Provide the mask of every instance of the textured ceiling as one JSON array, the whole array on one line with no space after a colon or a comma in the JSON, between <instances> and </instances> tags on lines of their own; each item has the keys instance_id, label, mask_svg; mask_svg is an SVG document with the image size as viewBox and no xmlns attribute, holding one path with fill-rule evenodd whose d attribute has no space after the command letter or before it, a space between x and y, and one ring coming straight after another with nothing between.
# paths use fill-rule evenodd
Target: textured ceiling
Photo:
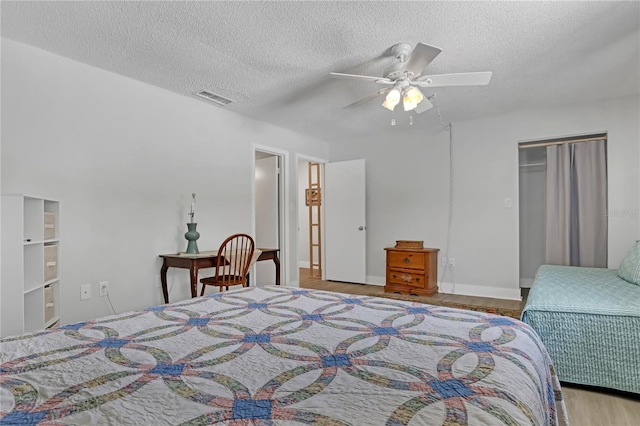
<instances>
[{"instance_id":1,"label":"textured ceiling","mask_svg":"<svg viewBox=\"0 0 640 426\"><path fill-rule=\"evenodd\" d=\"M353 110L342 107L381 88L373 82L328 78L330 71L379 75L392 60L388 48L399 42L422 42L440 47L444 51L426 68L430 74L492 70L493 78L489 86L433 88L443 122L466 120L522 109L551 107L640 93L640 2L542 2L315 2L303 1L255 2L104 2L100 1L66 2L1 2L2 36L188 96L203 89L234 100L225 109L330 141L410 130L440 125L437 107L418 116L409 129L407 112L397 112L398 126L390 127L391 113L376 101Z\"/></svg>"}]
</instances>

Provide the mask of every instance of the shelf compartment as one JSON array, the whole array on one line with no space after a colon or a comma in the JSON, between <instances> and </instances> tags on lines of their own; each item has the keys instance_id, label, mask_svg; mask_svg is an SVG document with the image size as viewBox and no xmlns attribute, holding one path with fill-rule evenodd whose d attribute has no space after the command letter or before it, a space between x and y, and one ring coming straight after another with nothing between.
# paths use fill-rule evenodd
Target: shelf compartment
<instances>
[{"instance_id":1,"label":"shelf compartment","mask_svg":"<svg viewBox=\"0 0 640 426\"><path fill-rule=\"evenodd\" d=\"M43 328L44 320L44 292L42 287L41 287L24 295L24 331L26 332L39 330Z\"/></svg>"},{"instance_id":2,"label":"shelf compartment","mask_svg":"<svg viewBox=\"0 0 640 426\"><path fill-rule=\"evenodd\" d=\"M32 241L42 241L44 234L43 212L44 210L44 200L30 197L24 197L24 240L30 239Z\"/></svg>"},{"instance_id":3,"label":"shelf compartment","mask_svg":"<svg viewBox=\"0 0 640 426\"><path fill-rule=\"evenodd\" d=\"M37 288L43 287L43 266L44 262L43 251L43 246L42 243L39 244L28 245L24 246L24 262L23 267L24 285L23 289L25 293Z\"/></svg>"},{"instance_id":4,"label":"shelf compartment","mask_svg":"<svg viewBox=\"0 0 640 426\"><path fill-rule=\"evenodd\" d=\"M54 295L54 285L48 285L44 287L44 316L45 328L47 328L47 324L51 323L56 316L56 307L57 301Z\"/></svg>"},{"instance_id":5,"label":"shelf compartment","mask_svg":"<svg viewBox=\"0 0 640 426\"><path fill-rule=\"evenodd\" d=\"M44 200L43 203L44 212L43 223L43 235L45 240L56 240L59 236L59 203L55 201L48 200Z\"/></svg>"},{"instance_id":6,"label":"shelf compartment","mask_svg":"<svg viewBox=\"0 0 640 426\"><path fill-rule=\"evenodd\" d=\"M52 280L57 279L58 275L58 244L48 244L44 246L44 251L43 249L44 257L43 263L44 267L44 281L48 281Z\"/></svg>"}]
</instances>

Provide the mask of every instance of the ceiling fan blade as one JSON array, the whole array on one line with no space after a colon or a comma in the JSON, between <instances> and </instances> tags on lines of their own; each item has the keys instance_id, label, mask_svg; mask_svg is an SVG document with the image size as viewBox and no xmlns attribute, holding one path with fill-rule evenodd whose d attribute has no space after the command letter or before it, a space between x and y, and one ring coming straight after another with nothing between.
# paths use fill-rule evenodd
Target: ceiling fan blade
<instances>
[{"instance_id":1,"label":"ceiling fan blade","mask_svg":"<svg viewBox=\"0 0 640 426\"><path fill-rule=\"evenodd\" d=\"M374 81L378 83L387 84L393 84L393 81L387 78L381 77L369 76L349 74L332 72L331 71L330 76L344 78L352 78L364 80Z\"/></svg>"},{"instance_id":2,"label":"ceiling fan blade","mask_svg":"<svg viewBox=\"0 0 640 426\"><path fill-rule=\"evenodd\" d=\"M435 58L442 50L440 48L422 43L418 43L410 55L404 68L405 71L413 73L414 76L421 74L428 64L432 62Z\"/></svg>"},{"instance_id":3,"label":"ceiling fan blade","mask_svg":"<svg viewBox=\"0 0 640 426\"><path fill-rule=\"evenodd\" d=\"M412 82L416 85L422 87L433 87L454 86L487 85L490 81L492 76L492 72L471 72L469 73L465 73L443 74L422 76Z\"/></svg>"},{"instance_id":4,"label":"ceiling fan blade","mask_svg":"<svg viewBox=\"0 0 640 426\"><path fill-rule=\"evenodd\" d=\"M414 111L418 114L420 114L430 109L434 106L432 102L426 97L417 105L417 106Z\"/></svg>"},{"instance_id":5,"label":"ceiling fan blade","mask_svg":"<svg viewBox=\"0 0 640 426\"><path fill-rule=\"evenodd\" d=\"M363 98L343 107L343 109L352 109L360 106L370 102L374 100L380 96L385 94L389 92L391 88L386 88L388 89L382 89L377 92L376 93Z\"/></svg>"}]
</instances>

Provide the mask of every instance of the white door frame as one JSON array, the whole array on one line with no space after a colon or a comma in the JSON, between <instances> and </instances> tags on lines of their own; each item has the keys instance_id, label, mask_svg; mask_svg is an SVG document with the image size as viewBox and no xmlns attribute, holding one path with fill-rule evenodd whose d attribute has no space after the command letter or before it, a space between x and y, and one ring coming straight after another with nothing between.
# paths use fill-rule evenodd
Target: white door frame
<instances>
[{"instance_id":1,"label":"white door frame","mask_svg":"<svg viewBox=\"0 0 640 426\"><path fill-rule=\"evenodd\" d=\"M289 226L290 220L290 212L287 207L289 204L289 198L288 159L289 153L286 151L254 143L251 153L252 174L251 185L251 206L252 234L255 235L256 231L256 212L255 197L256 193L255 182L255 158L256 152L260 152L270 154L279 157L279 164L280 172L278 177L279 215L279 233L280 251L279 255L280 263L280 270L281 286L287 286L289 274L288 268L290 255L288 248ZM254 266L251 275L255 277L256 275Z\"/></svg>"},{"instance_id":2,"label":"white door frame","mask_svg":"<svg viewBox=\"0 0 640 426\"><path fill-rule=\"evenodd\" d=\"M296 154L295 159L295 172L296 180L295 178L296 186L295 193L299 195L298 180L300 171L299 166L300 161L320 163L321 177L320 187L324 192L324 165L329 162L329 160L302 154ZM320 208L321 219L320 224L322 231L320 236L321 242L321 253L322 259L326 259L325 252L325 246L324 241L325 237L324 232L325 232L324 213L324 203L321 203ZM296 274L299 283L299 258L298 253L300 248L298 246L295 255ZM296 231L299 227L299 214L298 210L299 204L297 203L295 208L296 218ZM325 280L325 268L323 263L322 268L322 274L321 279ZM323 199L322 194L320 199ZM296 240L297 238L297 231L296 233Z\"/></svg>"}]
</instances>

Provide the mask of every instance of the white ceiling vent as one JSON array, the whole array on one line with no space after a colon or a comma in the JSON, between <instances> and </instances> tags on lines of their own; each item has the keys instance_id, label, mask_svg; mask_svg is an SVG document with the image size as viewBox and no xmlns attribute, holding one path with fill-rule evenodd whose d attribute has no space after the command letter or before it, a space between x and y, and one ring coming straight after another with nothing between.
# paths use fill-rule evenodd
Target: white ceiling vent
<instances>
[{"instance_id":1,"label":"white ceiling vent","mask_svg":"<svg viewBox=\"0 0 640 426\"><path fill-rule=\"evenodd\" d=\"M204 99L222 106L225 106L233 102L232 100L223 97L212 93L207 91L199 91L201 92L196 92L195 95Z\"/></svg>"}]
</instances>

